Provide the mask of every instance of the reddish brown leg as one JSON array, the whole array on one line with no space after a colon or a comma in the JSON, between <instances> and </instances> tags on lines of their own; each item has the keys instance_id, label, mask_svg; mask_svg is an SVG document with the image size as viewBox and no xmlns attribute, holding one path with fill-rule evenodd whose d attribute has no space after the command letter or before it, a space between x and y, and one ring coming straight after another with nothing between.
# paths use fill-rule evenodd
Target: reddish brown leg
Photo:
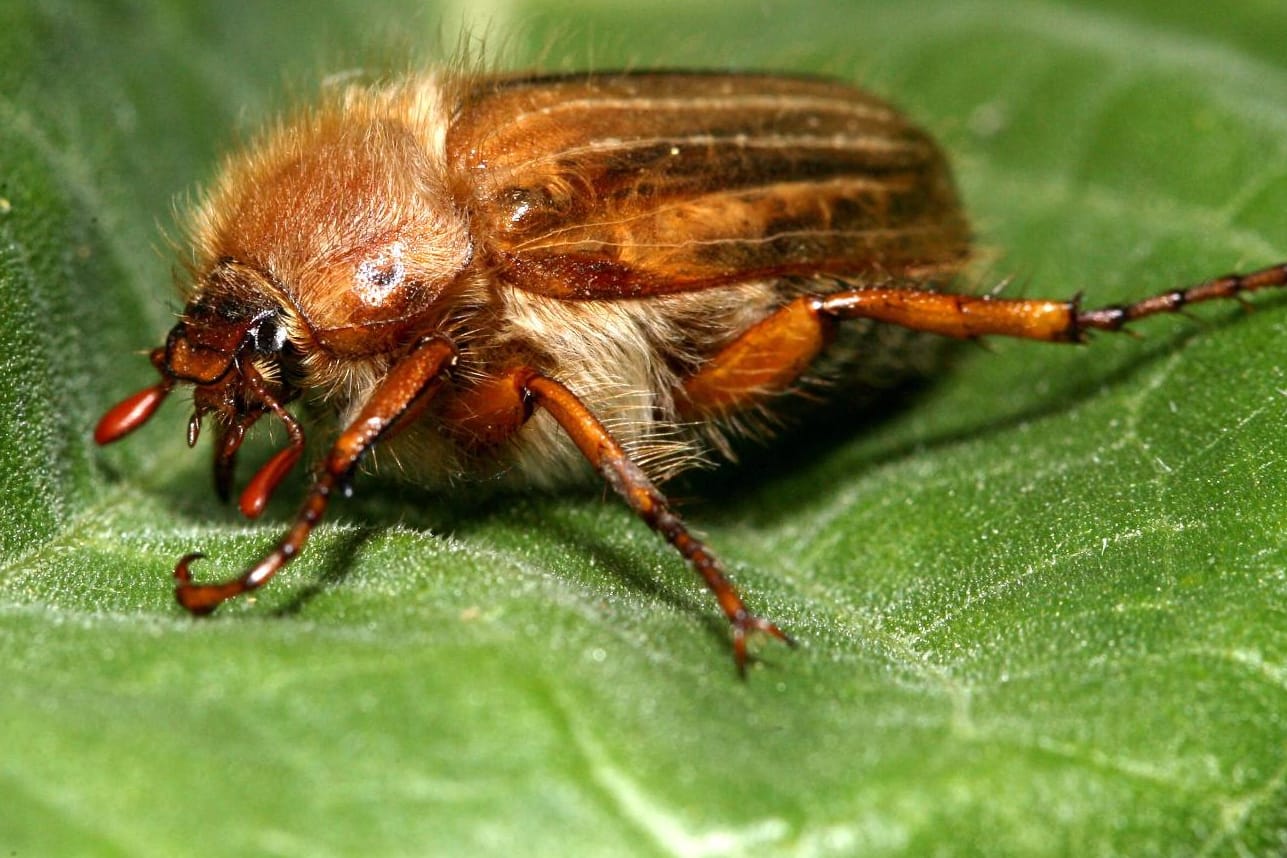
<instances>
[{"instance_id":1,"label":"reddish brown leg","mask_svg":"<svg viewBox=\"0 0 1287 858\"><path fill-rule=\"evenodd\" d=\"M444 383L446 372L455 361L455 346L443 337L427 339L393 367L356 418L339 436L318 472L293 525L270 552L238 578L218 584L197 584L192 582L188 566L202 554L189 554L181 559L175 569L177 600L193 614L209 614L225 601L261 586L302 550L313 528L323 516L333 492L343 489L364 453L376 443L414 420Z\"/></svg>"},{"instance_id":2,"label":"reddish brown leg","mask_svg":"<svg viewBox=\"0 0 1287 858\"><path fill-rule=\"evenodd\" d=\"M670 509L667 500L590 410L567 387L528 368L519 368L457 397L444 415L444 422L455 427L464 443L482 446L499 442L518 429L538 405L550 414L607 482L651 528L658 532L684 556L713 593L733 628L734 655L739 672L744 674L748 656L746 638L749 632L763 632L790 644L794 642L773 623L750 613L726 574L720 561L705 545L688 531L681 518Z\"/></svg>"},{"instance_id":3,"label":"reddish brown leg","mask_svg":"<svg viewBox=\"0 0 1287 858\"><path fill-rule=\"evenodd\" d=\"M715 416L736 411L750 404L765 394L785 389L794 383L832 339L836 320L818 310L814 298L803 297L790 302L745 331L704 365L702 369L685 380L676 399L682 417Z\"/></svg>"},{"instance_id":4,"label":"reddish brown leg","mask_svg":"<svg viewBox=\"0 0 1287 858\"><path fill-rule=\"evenodd\" d=\"M482 450L502 443L521 427L531 415L533 403L525 388L525 382L532 372L524 367L486 380L479 385L459 391L441 410L441 425L452 433L458 444L470 450Z\"/></svg>"},{"instance_id":5,"label":"reddish brown leg","mask_svg":"<svg viewBox=\"0 0 1287 858\"><path fill-rule=\"evenodd\" d=\"M912 288L880 287L843 291L823 296L805 296L794 300L743 333L683 383L679 401L686 416L723 414L745 407L763 395L789 387L830 340L835 324L840 320L863 318L900 325L909 329L958 338L1005 336L1059 343L1082 343L1088 330L1119 331L1132 322L1152 315L1177 312L1190 304L1236 298L1247 292L1287 286L1287 263L1244 275L1232 274L1183 289L1172 290L1133 303L1082 311L1075 300L1014 299L936 292Z\"/></svg>"}]
</instances>

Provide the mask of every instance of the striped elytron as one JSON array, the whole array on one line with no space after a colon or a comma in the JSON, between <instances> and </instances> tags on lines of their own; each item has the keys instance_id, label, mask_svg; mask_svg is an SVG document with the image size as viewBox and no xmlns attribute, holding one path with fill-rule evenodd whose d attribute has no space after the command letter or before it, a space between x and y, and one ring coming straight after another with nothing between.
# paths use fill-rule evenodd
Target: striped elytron
<instances>
[{"instance_id":1,"label":"striped elytron","mask_svg":"<svg viewBox=\"0 0 1287 858\"><path fill-rule=\"evenodd\" d=\"M151 358L162 379L108 411L96 430L99 443L114 441L145 423L177 383L194 385L193 444L206 414L215 419L214 472L218 493L229 495L237 452L252 424L269 413L285 425L290 443L257 471L241 495L241 511L255 517L304 449L304 428L285 406L301 396L329 406L340 427L296 518L280 541L240 577L217 585L192 582L189 554L176 567L178 601L198 615L261 585L299 553L335 491L344 491L366 451L388 445L415 478L431 483L478 475L548 486L591 465L640 517L679 551L710 587L731 625L737 665L745 668L749 632L790 640L776 625L749 612L713 553L689 532L653 482L713 450L726 453L729 434L757 430L820 366L842 380L873 384L899 365L887 332L901 330L963 338L998 335L1073 344L1091 329L1114 331L1143 316L1285 283L1285 267L1221 278L1123 306L1084 311L1074 301L1014 300L954 293L951 286L970 259L969 231L939 147L893 108L864 92L824 79L759 75L660 73L486 77L439 73L339 92L268 130L255 145L230 159L192 218L192 287L179 321Z\"/></svg>"}]
</instances>

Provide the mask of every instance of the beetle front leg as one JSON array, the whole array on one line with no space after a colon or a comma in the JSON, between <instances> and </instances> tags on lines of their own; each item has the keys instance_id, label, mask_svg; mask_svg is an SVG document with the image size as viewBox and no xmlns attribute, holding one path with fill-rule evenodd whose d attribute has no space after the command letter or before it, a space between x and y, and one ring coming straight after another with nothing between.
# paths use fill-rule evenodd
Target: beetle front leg
<instances>
[{"instance_id":1,"label":"beetle front leg","mask_svg":"<svg viewBox=\"0 0 1287 858\"><path fill-rule=\"evenodd\" d=\"M181 605L195 615L209 614L225 601L260 587L302 550L313 528L323 516L333 492L343 489L365 452L378 442L414 421L445 381L447 371L456 359L456 348L447 338L434 337L425 340L392 367L356 417L338 437L318 472L291 527L270 552L236 579L214 584L198 584L191 581L190 563L204 555L195 553L184 556L175 567L176 596Z\"/></svg>"}]
</instances>

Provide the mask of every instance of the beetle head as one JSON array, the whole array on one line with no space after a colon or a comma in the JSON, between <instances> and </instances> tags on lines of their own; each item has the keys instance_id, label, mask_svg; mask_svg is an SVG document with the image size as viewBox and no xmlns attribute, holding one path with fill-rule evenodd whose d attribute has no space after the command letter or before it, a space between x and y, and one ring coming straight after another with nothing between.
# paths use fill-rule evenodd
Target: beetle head
<instances>
[{"instance_id":1,"label":"beetle head","mask_svg":"<svg viewBox=\"0 0 1287 858\"><path fill-rule=\"evenodd\" d=\"M94 436L97 444L108 444L126 436L149 420L176 384L193 384L194 409L188 425L188 444L196 445L204 416L211 413L216 420L215 485L221 498L229 495L235 457L248 429L262 416L271 411L285 423L291 444L261 469L243 495L241 505L248 516L258 514L272 490L299 457L303 446L303 432L284 406L298 395L298 389L290 383L293 350L286 333L280 307L262 297L257 300L227 289L203 289L194 296L167 337L165 345L151 351L150 358L162 380L115 405L98 422Z\"/></svg>"}]
</instances>

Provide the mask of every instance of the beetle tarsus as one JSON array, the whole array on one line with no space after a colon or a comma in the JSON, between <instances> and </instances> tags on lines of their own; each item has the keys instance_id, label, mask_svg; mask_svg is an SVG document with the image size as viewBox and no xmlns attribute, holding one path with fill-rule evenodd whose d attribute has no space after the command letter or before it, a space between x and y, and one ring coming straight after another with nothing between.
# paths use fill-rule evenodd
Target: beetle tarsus
<instances>
[{"instance_id":1,"label":"beetle tarsus","mask_svg":"<svg viewBox=\"0 0 1287 858\"><path fill-rule=\"evenodd\" d=\"M761 617L744 612L732 619L734 660L739 674L742 678L746 678L748 665L752 660L747 644L748 636L758 634L770 636L793 648L797 646L796 640L784 632L773 622Z\"/></svg>"},{"instance_id":2,"label":"beetle tarsus","mask_svg":"<svg viewBox=\"0 0 1287 858\"><path fill-rule=\"evenodd\" d=\"M190 570L191 563L206 556L200 552L194 552L183 556L175 566L174 576L178 583L175 590L176 598L180 605L195 616L205 616L210 614L225 601L237 592L228 592L230 584L203 585L193 583Z\"/></svg>"}]
</instances>

